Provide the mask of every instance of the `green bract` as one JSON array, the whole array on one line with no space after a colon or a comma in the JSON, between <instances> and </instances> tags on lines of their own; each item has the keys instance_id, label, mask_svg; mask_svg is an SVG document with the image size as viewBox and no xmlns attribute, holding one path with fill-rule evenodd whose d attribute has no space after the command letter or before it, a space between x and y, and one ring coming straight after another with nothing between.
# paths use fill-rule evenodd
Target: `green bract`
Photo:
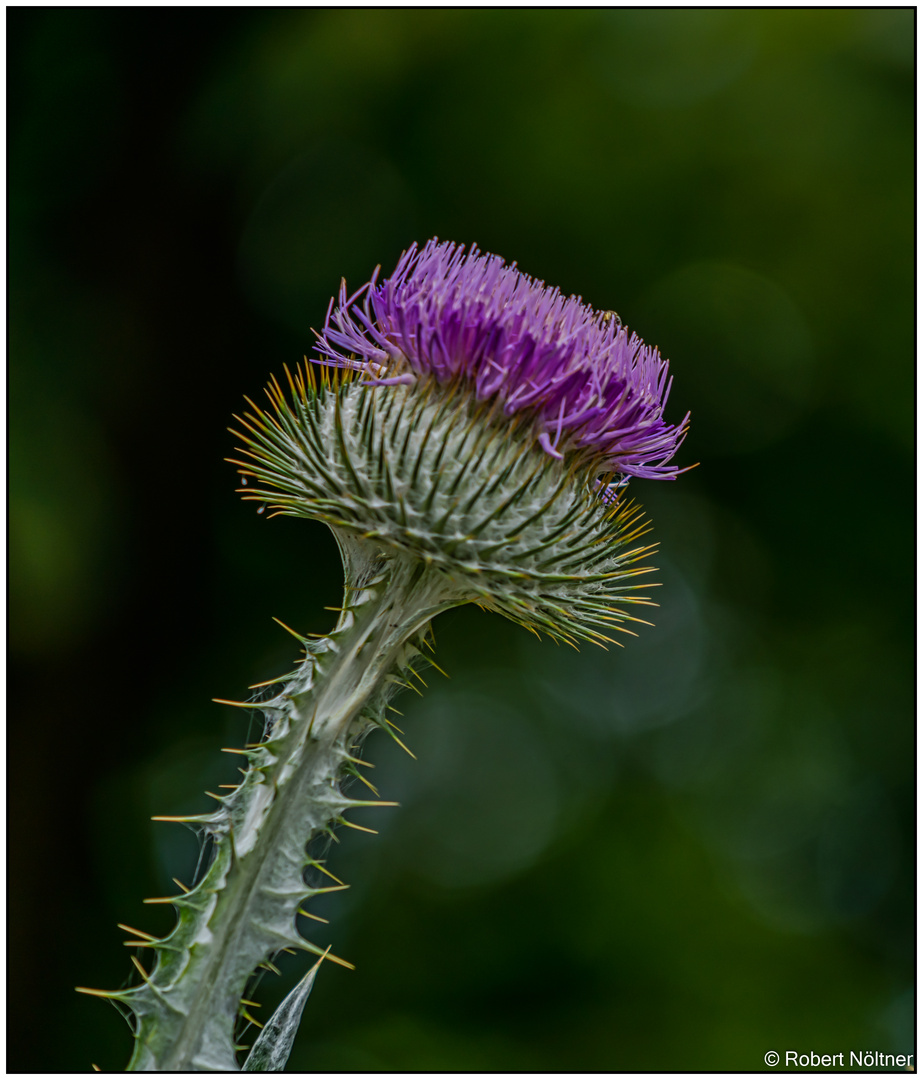
<instances>
[{"instance_id":1,"label":"green bract","mask_svg":"<svg viewBox=\"0 0 923 1080\"><path fill-rule=\"evenodd\" d=\"M446 388L433 379L411 386L372 386L346 372L316 381L310 367L289 378L291 394L287 397L275 381L267 391L273 410L252 409L244 418L247 463L239 462L242 474L262 486L245 488L244 498L269 503L274 512L323 520L333 526L400 551L439 572L456 603L474 602L558 639L612 641L602 630L637 620L616 605L651 601L633 595L636 577L650 570L635 564L653 549L636 543L648 529L636 503L603 498L592 459L574 452L559 460L541 450L533 425L524 416L505 417L497 402L479 404L461 381Z\"/></svg>"}]
</instances>

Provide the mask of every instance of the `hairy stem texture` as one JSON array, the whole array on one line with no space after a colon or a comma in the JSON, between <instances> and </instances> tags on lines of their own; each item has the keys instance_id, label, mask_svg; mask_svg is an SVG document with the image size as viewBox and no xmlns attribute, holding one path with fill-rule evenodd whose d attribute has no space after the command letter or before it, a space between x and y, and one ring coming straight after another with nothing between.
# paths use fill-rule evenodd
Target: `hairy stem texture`
<instances>
[{"instance_id":1,"label":"hairy stem texture","mask_svg":"<svg viewBox=\"0 0 923 1080\"><path fill-rule=\"evenodd\" d=\"M246 985L256 968L286 947L322 955L324 950L302 938L295 924L298 907L315 895L335 886L309 887L304 874L320 865L305 852L310 839L332 829L351 808L381 804L347 797L340 783L360 766L355 749L374 725L391 731L386 715L388 698L403 684L402 675L419 663L430 618L459 601L447 576L408 555L334 529L343 557L346 581L344 603L337 627L329 637L305 643L306 658L278 694L258 705L267 719L263 742L242 752L249 759L244 779L213 814L179 820L196 822L213 840L213 853L206 873L190 892L164 899L178 910L177 926L166 938L146 942L157 954L156 966L139 986L106 995L127 1004L136 1016L136 1043L130 1070L237 1070L234 1033Z\"/></svg>"}]
</instances>

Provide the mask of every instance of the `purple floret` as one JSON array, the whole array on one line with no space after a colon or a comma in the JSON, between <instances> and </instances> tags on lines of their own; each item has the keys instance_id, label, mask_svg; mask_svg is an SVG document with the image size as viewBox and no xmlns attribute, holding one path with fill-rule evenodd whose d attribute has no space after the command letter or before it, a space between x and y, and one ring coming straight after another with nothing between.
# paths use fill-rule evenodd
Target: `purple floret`
<instances>
[{"instance_id":1,"label":"purple floret","mask_svg":"<svg viewBox=\"0 0 923 1080\"><path fill-rule=\"evenodd\" d=\"M378 269L368 283L349 297L343 281L336 309L332 298L317 347L321 362L362 370L378 385L414 382L418 376L433 376L443 384L463 378L479 401L501 399L506 415L528 412L538 422L540 446L557 458L569 449L588 453L598 470L651 479L673 479L682 469L668 464L685 436L689 415L678 425L669 425L661 418L671 385L667 361L611 316L606 318L574 296L566 298L492 255L433 239L420 251L415 244L403 254L392 276L377 285Z\"/></svg>"}]
</instances>

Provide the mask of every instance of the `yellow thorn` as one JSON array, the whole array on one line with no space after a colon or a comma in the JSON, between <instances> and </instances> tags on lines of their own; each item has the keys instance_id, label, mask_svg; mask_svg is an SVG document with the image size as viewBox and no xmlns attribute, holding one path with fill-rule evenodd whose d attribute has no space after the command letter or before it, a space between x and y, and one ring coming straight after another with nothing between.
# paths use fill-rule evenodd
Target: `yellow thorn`
<instances>
[{"instance_id":1,"label":"yellow thorn","mask_svg":"<svg viewBox=\"0 0 923 1080\"><path fill-rule=\"evenodd\" d=\"M294 949L288 948L284 948L282 951L289 955L297 955L296 951Z\"/></svg>"},{"instance_id":2,"label":"yellow thorn","mask_svg":"<svg viewBox=\"0 0 923 1080\"><path fill-rule=\"evenodd\" d=\"M324 959L326 959L329 953L332 946L328 946L324 952L315 963L312 968L312 970L317 970Z\"/></svg>"},{"instance_id":3,"label":"yellow thorn","mask_svg":"<svg viewBox=\"0 0 923 1080\"><path fill-rule=\"evenodd\" d=\"M267 388L267 391L271 390L275 392L274 396L278 400L282 401L284 404L284 396L277 378L273 373L270 378L270 387Z\"/></svg>"},{"instance_id":4,"label":"yellow thorn","mask_svg":"<svg viewBox=\"0 0 923 1080\"><path fill-rule=\"evenodd\" d=\"M306 911L299 907L296 912L301 915L328 925L330 921Z\"/></svg>"},{"instance_id":5,"label":"yellow thorn","mask_svg":"<svg viewBox=\"0 0 923 1080\"><path fill-rule=\"evenodd\" d=\"M116 998L121 996L121 992L112 992L78 986L74 988L76 992L104 998Z\"/></svg>"},{"instance_id":6,"label":"yellow thorn","mask_svg":"<svg viewBox=\"0 0 923 1080\"><path fill-rule=\"evenodd\" d=\"M330 950L333 946L328 946L313 965L308 973L312 973L317 971L324 960L330 957ZM343 961L339 961L345 965L352 970L355 970L355 966ZM331 957L333 959L337 959L339 958Z\"/></svg>"},{"instance_id":7,"label":"yellow thorn","mask_svg":"<svg viewBox=\"0 0 923 1080\"><path fill-rule=\"evenodd\" d=\"M281 975L281 971L270 961L263 961L259 966L277 975Z\"/></svg>"},{"instance_id":8,"label":"yellow thorn","mask_svg":"<svg viewBox=\"0 0 923 1080\"><path fill-rule=\"evenodd\" d=\"M397 744L410 756L415 760L418 760L413 752L392 732L392 737Z\"/></svg>"},{"instance_id":9,"label":"yellow thorn","mask_svg":"<svg viewBox=\"0 0 923 1080\"><path fill-rule=\"evenodd\" d=\"M392 675L386 680L391 682L415 693L422 697L422 693L412 684Z\"/></svg>"},{"instance_id":10,"label":"yellow thorn","mask_svg":"<svg viewBox=\"0 0 923 1080\"><path fill-rule=\"evenodd\" d=\"M210 699L216 703L251 709L259 708L259 704L252 702L246 703L228 700L229 699Z\"/></svg>"},{"instance_id":11,"label":"yellow thorn","mask_svg":"<svg viewBox=\"0 0 923 1080\"><path fill-rule=\"evenodd\" d=\"M254 1007L261 1007L263 1006L259 1003L245 999L241 999L241 1004L242 1004Z\"/></svg>"},{"instance_id":12,"label":"yellow thorn","mask_svg":"<svg viewBox=\"0 0 923 1080\"><path fill-rule=\"evenodd\" d=\"M305 640L303 636L292 629L276 617L272 617L275 622L297 639L303 643Z\"/></svg>"},{"instance_id":13,"label":"yellow thorn","mask_svg":"<svg viewBox=\"0 0 923 1080\"><path fill-rule=\"evenodd\" d=\"M373 829L361 826L349 821L344 818L339 818L339 823L343 825L357 830L376 835L378 835L378 831Z\"/></svg>"},{"instance_id":14,"label":"yellow thorn","mask_svg":"<svg viewBox=\"0 0 923 1080\"><path fill-rule=\"evenodd\" d=\"M97 1072L101 1072L101 1070L99 1066L94 1063L91 1063L93 1070Z\"/></svg>"},{"instance_id":15,"label":"yellow thorn","mask_svg":"<svg viewBox=\"0 0 923 1080\"><path fill-rule=\"evenodd\" d=\"M249 757L247 750L243 749L229 748L221 748L221 752L244 755Z\"/></svg>"},{"instance_id":16,"label":"yellow thorn","mask_svg":"<svg viewBox=\"0 0 923 1080\"><path fill-rule=\"evenodd\" d=\"M145 982L149 982L149 975L141 964L135 956L129 957L141 975Z\"/></svg>"},{"instance_id":17,"label":"yellow thorn","mask_svg":"<svg viewBox=\"0 0 923 1080\"><path fill-rule=\"evenodd\" d=\"M366 778L360 774L356 772L355 776L363 783L378 797L380 793L376 787Z\"/></svg>"},{"instance_id":18,"label":"yellow thorn","mask_svg":"<svg viewBox=\"0 0 923 1080\"><path fill-rule=\"evenodd\" d=\"M326 958L350 970L355 970L355 965L329 952L329 946L328 949L321 958L322 960Z\"/></svg>"},{"instance_id":19,"label":"yellow thorn","mask_svg":"<svg viewBox=\"0 0 923 1080\"><path fill-rule=\"evenodd\" d=\"M218 801L222 801L224 797L213 793L209 791L203 792L210 797Z\"/></svg>"},{"instance_id":20,"label":"yellow thorn","mask_svg":"<svg viewBox=\"0 0 923 1080\"><path fill-rule=\"evenodd\" d=\"M263 1025L249 1014L245 1009L241 1009L240 1015L250 1023L254 1024L258 1028L262 1029Z\"/></svg>"},{"instance_id":21,"label":"yellow thorn","mask_svg":"<svg viewBox=\"0 0 923 1080\"><path fill-rule=\"evenodd\" d=\"M142 902L146 904L156 904L173 903L178 899L175 897L163 897L159 898L145 898Z\"/></svg>"},{"instance_id":22,"label":"yellow thorn","mask_svg":"<svg viewBox=\"0 0 923 1080\"><path fill-rule=\"evenodd\" d=\"M117 927L129 933L134 934L140 938L144 938L150 941L155 941L159 939L142 931L136 929L126 924L118 923Z\"/></svg>"},{"instance_id":23,"label":"yellow thorn","mask_svg":"<svg viewBox=\"0 0 923 1080\"><path fill-rule=\"evenodd\" d=\"M283 363L283 366L290 389L293 396L295 395L296 389L294 381L290 371L287 364Z\"/></svg>"},{"instance_id":24,"label":"yellow thorn","mask_svg":"<svg viewBox=\"0 0 923 1080\"><path fill-rule=\"evenodd\" d=\"M327 876L334 880L338 885L342 886L345 884L328 870L319 862L310 863Z\"/></svg>"},{"instance_id":25,"label":"yellow thorn","mask_svg":"<svg viewBox=\"0 0 923 1080\"><path fill-rule=\"evenodd\" d=\"M184 893L189 893L190 889L183 884L179 879L173 877L172 879L180 888Z\"/></svg>"},{"instance_id":26,"label":"yellow thorn","mask_svg":"<svg viewBox=\"0 0 923 1080\"><path fill-rule=\"evenodd\" d=\"M283 681L283 678L273 678L256 684L252 684L247 688L252 690L265 687Z\"/></svg>"},{"instance_id":27,"label":"yellow thorn","mask_svg":"<svg viewBox=\"0 0 923 1080\"><path fill-rule=\"evenodd\" d=\"M152 821L170 822L179 823L187 823L196 820L196 816L173 816L160 815L151 817Z\"/></svg>"},{"instance_id":28,"label":"yellow thorn","mask_svg":"<svg viewBox=\"0 0 923 1080\"><path fill-rule=\"evenodd\" d=\"M225 789L238 790L236 789L241 785L237 784L220 784L219 787Z\"/></svg>"}]
</instances>

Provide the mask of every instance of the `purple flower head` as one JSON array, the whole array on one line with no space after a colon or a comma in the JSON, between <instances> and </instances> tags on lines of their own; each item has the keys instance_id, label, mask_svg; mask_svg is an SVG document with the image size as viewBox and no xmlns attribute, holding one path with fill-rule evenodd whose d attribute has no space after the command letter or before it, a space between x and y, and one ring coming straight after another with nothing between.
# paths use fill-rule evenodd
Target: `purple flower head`
<instances>
[{"instance_id":1,"label":"purple flower head","mask_svg":"<svg viewBox=\"0 0 923 1080\"><path fill-rule=\"evenodd\" d=\"M403 254L393 274L378 285L378 274L350 297L343 281L336 309L333 298L316 348L321 362L362 370L378 385L415 382L419 377L433 377L441 383L464 381L479 401L498 400L507 416L526 412L535 419L540 447L555 458L572 449L588 456L596 470L652 479L673 479L682 469L669 463L687 432L689 415L678 425L666 424L662 415L671 384L667 362L609 313L599 314L575 296L565 297L492 255L433 239L420 251L415 244Z\"/></svg>"}]
</instances>

